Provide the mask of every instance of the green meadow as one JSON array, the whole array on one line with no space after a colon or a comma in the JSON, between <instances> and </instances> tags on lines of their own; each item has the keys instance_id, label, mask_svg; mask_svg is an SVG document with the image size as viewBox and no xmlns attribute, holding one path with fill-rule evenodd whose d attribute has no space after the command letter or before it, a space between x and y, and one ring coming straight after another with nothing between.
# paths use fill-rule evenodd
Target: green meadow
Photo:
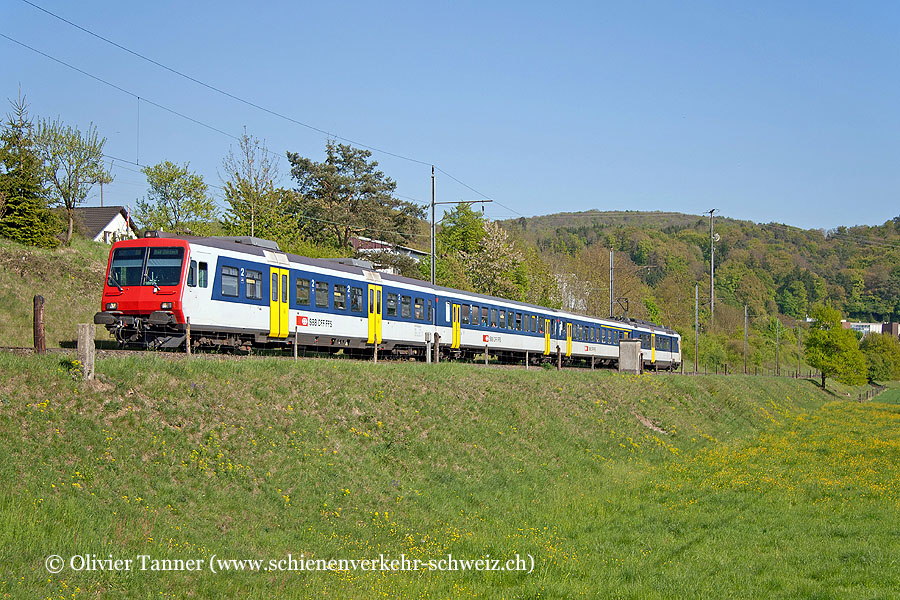
<instances>
[{"instance_id":1,"label":"green meadow","mask_svg":"<svg viewBox=\"0 0 900 600\"><path fill-rule=\"evenodd\" d=\"M900 587L900 408L895 389L871 403L853 403L857 390L833 388L824 393L808 380L737 376L619 375L612 372L527 370L453 364L369 363L335 360L158 356L98 358L98 381L81 383L75 366L63 355L33 357L0 352L0 598L780 598L893 598ZM446 570L389 571L339 570L210 570L210 560L262 560L262 567L288 556L314 560L379 558L427 561L526 558L527 571ZM130 570L82 569L80 556L134 561ZM63 571L49 574L45 560L52 554L64 559ZM199 570L151 570L164 565L200 565Z\"/></svg>"}]
</instances>

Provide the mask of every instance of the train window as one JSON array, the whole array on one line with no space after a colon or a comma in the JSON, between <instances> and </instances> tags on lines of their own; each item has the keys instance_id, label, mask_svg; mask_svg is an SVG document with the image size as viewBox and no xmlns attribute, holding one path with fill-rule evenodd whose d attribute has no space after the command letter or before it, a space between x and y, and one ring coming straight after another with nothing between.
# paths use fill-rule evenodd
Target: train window
<instances>
[{"instance_id":1,"label":"train window","mask_svg":"<svg viewBox=\"0 0 900 600\"><path fill-rule=\"evenodd\" d=\"M113 285L117 284L126 286L131 285L140 285L143 271L144 256L146 251L145 248L119 248L114 251L109 273L108 285Z\"/></svg>"},{"instance_id":2,"label":"train window","mask_svg":"<svg viewBox=\"0 0 900 600\"><path fill-rule=\"evenodd\" d=\"M411 318L411 297L407 296L401 296L400 300L401 318Z\"/></svg>"},{"instance_id":3,"label":"train window","mask_svg":"<svg viewBox=\"0 0 900 600\"><path fill-rule=\"evenodd\" d=\"M531 315L531 330L533 333L538 331L538 327L537 324L538 320L536 315Z\"/></svg>"},{"instance_id":4,"label":"train window","mask_svg":"<svg viewBox=\"0 0 900 600\"><path fill-rule=\"evenodd\" d=\"M196 287L196 281L197 261L192 260L190 264L188 276L187 281L187 285L190 287Z\"/></svg>"},{"instance_id":5,"label":"train window","mask_svg":"<svg viewBox=\"0 0 900 600\"><path fill-rule=\"evenodd\" d=\"M544 334L544 327L545 321L542 317L541 319L538 319L538 333L543 334Z\"/></svg>"},{"instance_id":6,"label":"train window","mask_svg":"<svg viewBox=\"0 0 900 600\"><path fill-rule=\"evenodd\" d=\"M350 310L353 312L363 312L363 292L362 288L355 287L351 287L350 292Z\"/></svg>"},{"instance_id":7,"label":"train window","mask_svg":"<svg viewBox=\"0 0 900 600\"><path fill-rule=\"evenodd\" d=\"M522 330L522 314L520 313L515 313L515 330L520 331Z\"/></svg>"},{"instance_id":8,"label":"train window","mask_svg":"<svg viewBox=\"0 0 900 600\"><path fill-rule=\"evenodd\" d=\"M317 307L324 308L329 308L329 284L326 282L319 281L315 283L315 303Z\"/></svg>"},{"instance_id":9,"label":"train window","mask_svg":"<svg viewBox=\"0 0 900 600\"><path fill-rule=\"evenodd\" d=\"M296 282L296 304L308 306L310 303L310 279L298 279Z\"/></svg>"},{"instance_id":10,"label":"train window","mask_svg":"<svg viewBox=\"0 0 900 600\"><path fill-rule=\"evenodd\" d=\"M498 321L498 310L496 309L490 309L490 327L497 327Z\"/></svg>"},{"instance_id":11,"label":"train window","mask_svg":"<svg viewBox=\"0 0 900 600\"><path fill-rule=\"evenodd\" d=\"M142 285L172 286L181 284L182 265L184 257L184 248L178 247L151 247L147 262L147 273Z\"/></svg>"},{"instance_id":12,"label":"train window","mask_svg":"<svg viewBox=\"0 0 900 600\"><path fill-rule=\"evenodd\" d=\"M501 310L499 313L499 320L498 324L499 328L506 328L506 311Z\"/></svg>"},{"instance_id":13,"label":"train window","mask_svg":"<svg viewBox=\"0 0 900 600\"><path fill-rule=\"evenodd\" d=\"M388 293L385 297L385 312L387 316L397 317L397 303L398 299L397 294L392 293Z\"/></svg>"},{"instance_id":14,"label":"train window","mask_svg":"<svg viewBox=\"0 0 900 600\"><path fill-rule=\"evenodd\" d=\"M282 274L281 279L281 303L288 303L288 278L287 274Z\"/></svg>"},{"instance_id":15,"label":"train window","mask_svg":"<svg viewBox=\"0 0 900 600\"><path fill-rule=\"evenodd\" d=\"M222 293L223 296L234 297L238 297L239 293L239 272L236 267L222 266L221 271Z\"/></svg>"},{"instance_id":16,"label":"train window","mask_svg":"<svg viewBox=\"0 0 900 600\"><path fill-rule=\"evenodd\" d=\"M414 298L414 318L418 320L424 320L424 300L421 298Z\"/></svg>"},{"instance_id":17,"label":"train window","mask_svg":"<svg viewBox=\"0 0 900 600\"><path fill-rule=\"evenodd\" d=\"M254 299L258 300L262 298L262 276L261 272L247 269L245 272L245 296L249 299Z\"/></svg>"},{"instance_id":18,"label":"train window","mask_svg":"<svg viewBox=\"0 0 900 600\"><path fill-rule=\"evenodd\" d=\"M481 326L485 327L489 327L489 307L481 307Z\"/></svg>"},{"instance_id":19,"label":"train window","mask_svg":"<svg viewBox=\"0 0 900 600\"><path fill-rule=\"evenodd\" d=\"M208 264L205 262L199 262L198 283L200 288L206 288L208 284Z\"/></svg>"},{"instance_id":20,"label":"train window","mask_svg":"<svg viewBox=\"0 0 900 600\"><path fill-rule=\"evenodd\" d=\"M274 271L271 275L271 283L270 287L271 291L271 302L278 302L278 273Z\"/></svg>"},{"instance_id":21,"label":"train window","mask_svg":"<svg viewBox=\"0 0 900 600\"><path fill-rule=\"evenodd\" d=\"M466 304L462 304L460 309L461 319L461 324L469 324L470 305Z\"/></svg>"},{"instance_id":22,"label":"train window","mask_svg":"<svg viewBox=\"0 0 900 600\"><path fill-rule=\"evenodd\" d=\"M434 323L433 310L432 301L428 299L427 304L427 319L429 323Z\"/></svg>"},{"instance_id":23,"label":"train window","mask_svg":"<svg viewBox=\"0 0 900 600\"><path fill-rule=\"evenodd\" d=\"M333 305L335 310L346 310L347 285L335 284L333 290L334 297L334 301Z\"/></svg>"}]
</instances>

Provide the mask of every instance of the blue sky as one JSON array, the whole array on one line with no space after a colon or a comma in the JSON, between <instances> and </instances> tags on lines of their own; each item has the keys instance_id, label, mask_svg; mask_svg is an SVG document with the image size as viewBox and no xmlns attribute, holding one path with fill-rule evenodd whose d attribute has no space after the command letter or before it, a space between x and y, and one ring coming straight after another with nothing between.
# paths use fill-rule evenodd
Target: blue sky
<instances>
[{"instance_id":1,"label":"blue sky","mask_svg":"<svg viewBox=\"0 0 900 600\"><path fill-rule=\"evenodd\" d=\"M500 218L589 210L663 210L698 214L716 207L723 216L815 228L881 223L900 214L900 4L888 2L619 3L585 2L324 3L126 2L31 0L46 9L134 51L261 106L328 132L441 168L463 184L438 173L438 201L494 199L485 214ZM35 117L57 117L82 128L94 121L106 139L117 181L104 189L106 204L134 204L145 192L145 179L133 163L187 162L213 186L220 185L221 163L234 139L137 99L136 95L237 137L245 128L281 155L288 150L322 161L327 136L227 98L109 45L19 0L4 0L0 9L0 32L128 91L117 90L0 37L2 97L15 98L21 85ZM381 168L398 182L398 195L426 203L430 198L430 166L376 153ZM291 184L287 160L280 161L284 186ZM99 204L98 189L88 203Z\"/></svg>"}]
</instances>

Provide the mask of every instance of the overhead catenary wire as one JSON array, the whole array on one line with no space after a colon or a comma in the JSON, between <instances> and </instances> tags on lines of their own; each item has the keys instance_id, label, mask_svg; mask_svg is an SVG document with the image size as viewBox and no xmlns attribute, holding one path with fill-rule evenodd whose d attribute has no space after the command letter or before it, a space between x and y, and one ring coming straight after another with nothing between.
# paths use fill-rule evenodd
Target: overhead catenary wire
<instances>
[{"instance_id":1,"label":"overhead catenary wire","mask_svg":"<svg viewBox=\"0 0 900 600\"><path fill-rule=\"evenodd\" d=\"M320 128L259 104L176 69L127 47L57 14L29 0L21 0L26 4L84 33L102 41L138 58L198 85L243 104L289 122L324 135L332 139L340 140L361 148L413 163L425 166L430 166L434 165L436 169L455 182L487 199L491 197L478 191L445 170L435 165L433 161L428 161L360 142L351 138ZM516 213L520 214L512 208L504 207Z\"/></svg>"},{"instance_id":2,"label":"overhead catenary wire","mask_svg":"<svg viewBox=\"0 0 900 600\"><path fill-rule=\"evenodd\" d=\"M83 69L3 33L0 33L1 37L24 48L136 99L138 103L138 111L141 101L200 126L225 136L240 143L241 137L235 135L131 91ZM302 123L293 119L248 102L251 105L298 124L309 127L334 139L338 139L360 147L387 155L425 165L431 164L426 161L410 158L355 141ZM109 42L114 45L139 56L170 71L217 91L221 91L216 88L138 54L111 41ZM485 198L486 196L440 167L434 167L451 180ZM285 156L257 144L256 148L281 160L285 160ZM423 205L427 203L422 200L405 196L405 198ZM524 216L509 207L496 202L520 216ZM103 37L88 31L88 33L106 41ZM138 153L136 158L139 163L139 139L138 143ZM28 2L34 6L45 12L50 12ZM84 30L81 26L69 23L78 28ZM228 96L232 96L226 92L221 92Z\"/></svg>"}]
</instances>

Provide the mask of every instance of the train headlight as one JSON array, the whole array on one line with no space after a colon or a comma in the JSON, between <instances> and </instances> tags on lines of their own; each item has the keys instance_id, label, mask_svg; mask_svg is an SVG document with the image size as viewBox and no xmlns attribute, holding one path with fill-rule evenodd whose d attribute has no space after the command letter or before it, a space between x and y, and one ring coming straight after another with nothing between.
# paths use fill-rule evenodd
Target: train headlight
<instances>
[{"instance_id":1,"label":"train headlight","mask_svg":"<svg viewBox=\"0 0 900 600\"><path fill-rule=\"evenodd\" d=\"M162 302L161 305L161 309L164 310L170 310L174 307L172 302Z\"/></svg>"},{"instance_id":2,"label":"train headlight","mask_svg":"<svg viewBox=\"0 0 900 600\"><path fill-rule=\"evenodd\" d=\"M111 303L106 303L105 308L105 310L110 311L118 310L117 309L117 303L113 302L109 302Z\"/></svg>"}]
</instances>

